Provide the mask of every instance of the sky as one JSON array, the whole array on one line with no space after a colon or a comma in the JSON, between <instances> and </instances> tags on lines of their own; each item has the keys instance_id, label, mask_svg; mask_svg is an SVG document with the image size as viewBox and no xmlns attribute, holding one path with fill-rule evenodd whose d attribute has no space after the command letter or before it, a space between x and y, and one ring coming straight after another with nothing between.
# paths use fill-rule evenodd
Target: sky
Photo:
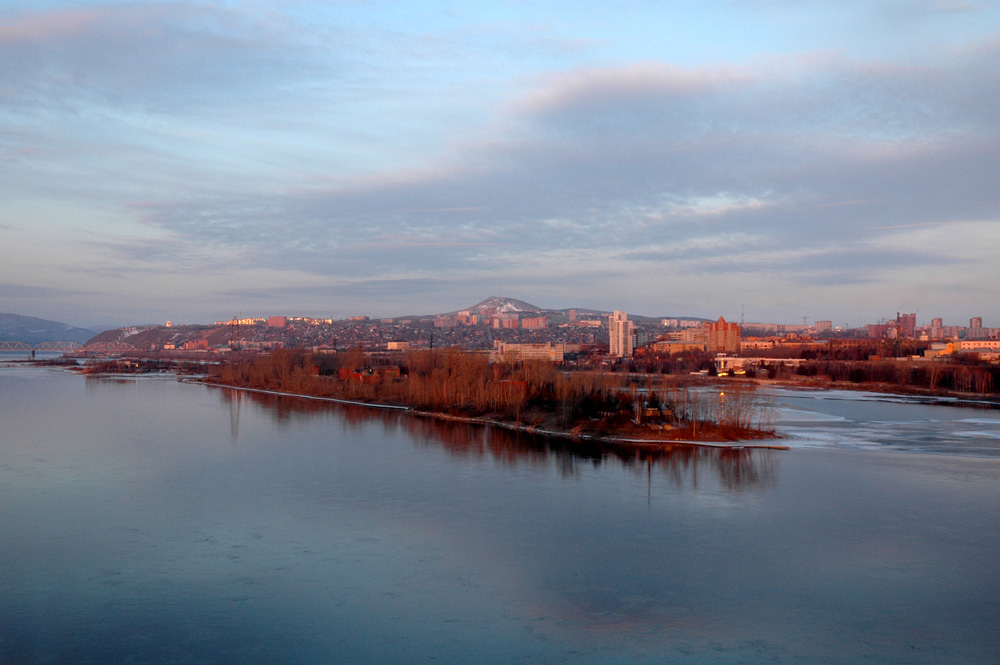
<instances>
[{"instance_id":1,"label":"sky","mask_svg":"<svg viewBox=\"0 0 1000 665\"><path fill-rule=\"evenodd\" d=\"M618 309L645 316L691 316L791 323L822 320L853 327L917 311L919 326L941 316L947 325L967 325L971 316L1000 327L1000 0L865 1L785 0L442 2L235 0L208 2L0 1L0 310L81 325L209 322L236 316L392 316L453 311L500 293L547 308Z\"/></svg>"}]
</instances>

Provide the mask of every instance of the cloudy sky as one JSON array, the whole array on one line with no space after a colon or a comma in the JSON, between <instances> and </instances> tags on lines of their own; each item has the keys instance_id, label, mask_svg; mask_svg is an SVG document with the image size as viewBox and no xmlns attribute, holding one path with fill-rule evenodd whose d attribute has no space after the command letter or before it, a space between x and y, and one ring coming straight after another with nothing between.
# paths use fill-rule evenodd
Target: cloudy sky
<instances>
[{"instance_id":1,"label":"cloudy sky","mask_svg":"<svg viewBox=\"0 0 1000 665\"><path fill-rule=\"evenodd\" d=\"M981 315L988 326L1000 324L1000 0L864 1L787 0L425 2L250 0L207 2L2 1L0 5L0 310L75 323L207 322L236 315L387 316L459 309L498 292L552 308L624 309L635 314L703 316L792 323L823 318L854 326L915 310L920 325L939 315L954 326Z\"/></svg>"}]
</instances>

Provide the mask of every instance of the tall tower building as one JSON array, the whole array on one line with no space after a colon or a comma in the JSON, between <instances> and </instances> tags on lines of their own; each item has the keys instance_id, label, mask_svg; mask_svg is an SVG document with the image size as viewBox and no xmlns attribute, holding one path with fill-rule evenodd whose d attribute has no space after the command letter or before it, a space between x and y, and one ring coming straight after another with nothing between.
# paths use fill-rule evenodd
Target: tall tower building
<instances>
[{"instance_id":1,"label":"tall tower building","mask_svg":"<svg viewBox=\"0 0 1000 665\"><path fill-rule=\"evenodd\" d=\"M713 352L738 353L741 349L741 329L738 323L727 323L721 315L717 322L706 324L706 350Z\"/></svg>"},{"instance_id":2,"label":"tall tower building","mask_svg":"<svg viewBox=\"0 0 1000 665\"><path fill-rule=\"evenodd\" d=\"M609 318L609 334L610 340L609 351L610 355L620 357L631 357L634 351L633 342L634 323L627 319L627 313L620 311L615 311Z\"/></svg>"},{"instance_id":3,"label":"tall tower building","mask_svg":"<svg viewBox=\"0 0 1000 665\"><path fill-rule=\"evenodd\" d=\"M971 317L969 328L965 336L969 339L981 339L988 336L988 331L984 331L982 327L982 317Z\"/></svg>"},{"instance_id":4,"label":"tall tower building","mask_svg":"<svg viewBox=\"0 0 1000 665\"><path fill-rule=\"evenodd\" d=\"M916 324L916 313L904 314L897 313L897 334L901 337L911 338L915 336Z\"/></svg>"}]
</instances>

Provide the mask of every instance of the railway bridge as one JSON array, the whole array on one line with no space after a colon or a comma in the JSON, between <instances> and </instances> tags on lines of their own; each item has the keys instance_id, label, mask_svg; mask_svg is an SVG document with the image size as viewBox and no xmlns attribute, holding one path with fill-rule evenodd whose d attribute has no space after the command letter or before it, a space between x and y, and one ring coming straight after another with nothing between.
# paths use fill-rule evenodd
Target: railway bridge
<instances>
[{"instance_id":1,"label":"railway bridge","mask_svg":"<svg viewBox=\"0 0 1000 665\"><path fill-rule=\"evenodd\" d=\"M84 348L80 344L73 342L44 342L33 345L19 341L0 341L0 351L16 351L27 352L31 351L40 352L58 352L63 353L74 352Z\"/></svg>"},{"instance_id":2,"label":"railway bridge","mask_svg":"<svg viewBox=\"0 0 1000 665\"><path fill-rule=\"evenodd\" d=\"M84 346L74 342L45 342L34 345L19 341L0 341L0 351L35 352L49 352L82 354L98 356L111 356L137 352L139 349L133 345L122 342L101 342L89 344Z\"/></svg>"}]
</instances>

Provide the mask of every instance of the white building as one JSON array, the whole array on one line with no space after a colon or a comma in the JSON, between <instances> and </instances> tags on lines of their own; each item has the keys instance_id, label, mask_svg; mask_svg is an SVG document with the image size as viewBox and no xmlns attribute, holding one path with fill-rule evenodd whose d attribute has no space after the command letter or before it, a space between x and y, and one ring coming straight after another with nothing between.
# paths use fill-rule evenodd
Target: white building
<instances>
[{"instance_id":1,"label":"white building","mask_svg":"<svg viewBox=\"0 0 1000 665\"><path fill-rule=\"evenodd\" d=\"M988 351L1000 351L1000 340L966 340L955 344L962 352Z\"/></svg>"},{"instance_id":2,"label":"white building","mask_svg":"<svg viewBox=\"0 0 1000 665\"><path fill-rule=\"evenodd\" d=\"M560 343L508 343L497 340L494 345L493 359L497 361L522 361L539 360L555 362L563 362L566 344Z\"/></svg>"},{"instance_id":3,"label":"white building","mask_svg":"<svg viewBox=\"0 0 1000 665\"><path fill-rule=\"evenodd\" d=\"M633 342L634 323L627 319L627 313L620 311L616 311L609 316L609 334L610 342L609 351L610 355L620 357L631 357L634 351Z\"/></svg>"}]
</instances>

